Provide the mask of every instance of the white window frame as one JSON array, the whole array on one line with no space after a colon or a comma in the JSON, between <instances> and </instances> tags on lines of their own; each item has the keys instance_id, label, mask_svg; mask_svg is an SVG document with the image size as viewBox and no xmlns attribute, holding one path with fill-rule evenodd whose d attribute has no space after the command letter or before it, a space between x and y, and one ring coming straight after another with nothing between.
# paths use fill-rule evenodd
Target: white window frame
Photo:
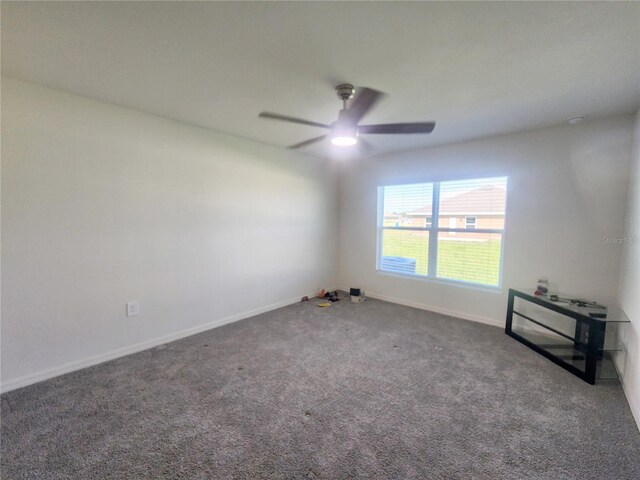
<instances>
[{"instance_id":1,"label":"white window frame","mask_svg":"<svg viewBox=\"0 0 640 480\"><path fill-rule=\"evenodd\" d=\"M465 219L465 229L470 230L476 230L477 222L477 216L466 216ZM469 223L469 219L473 219L473 222Z\"/></svg>"},{"instance_id":2,"label":"white window frame","mask_svg":"<svg viewBox=\"0 0 640 480\"><path fill-rule=\"evenodd\" d=\"M403 276L440 282L474 287L484 289L494 290L501 289L502 285L506 219L506 199L505 201L504 224L502 229L472 229L473 233L499 234L501 238L501 246L498 276L498 285L493 285L446 278L437 276L437 270L438 232L448 232L454 235L459 232L468 234L470 229L464 228L456 228L438 227L439 219L440 185L444 181L421 182L426 185L432 185L432 198L431 227L404 227L384 226L384 189L395 185L386 185L378 186L378 208L376 270L385 274ZM396 272L382 269L383 231L386 230L425 231L429 232L427 275ZM508 177L500 177L506 179L508 184ZM483 180L474 178L469 180Z\"/></svg>"}]
</instances>

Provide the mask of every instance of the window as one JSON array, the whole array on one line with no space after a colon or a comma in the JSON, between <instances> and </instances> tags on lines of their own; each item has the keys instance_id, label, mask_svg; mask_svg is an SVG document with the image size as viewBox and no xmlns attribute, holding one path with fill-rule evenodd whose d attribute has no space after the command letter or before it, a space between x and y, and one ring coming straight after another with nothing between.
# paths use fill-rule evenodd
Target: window
<instances>
[{"instance_id":1,"label":"window","mask_svg":"<svg viewBox=\"0 0 640 480\"><path fill-rule=\"evenodd\" d=\"M467 216L465 220L465 228L468 230L475 230L476 226L476 221L477 217L475 216Z\"/></svg>"},{"instance_id":2,"label":"window","mask_svg":"<svg viewBox=\"0 0 640 480\"><path fill-rule=\"evenodd\" d=\"M378 269L389 272L493 286L500 286L503 240L505 220L507 177L385 186L379 187Z\"/></svg>"}]
</instances>

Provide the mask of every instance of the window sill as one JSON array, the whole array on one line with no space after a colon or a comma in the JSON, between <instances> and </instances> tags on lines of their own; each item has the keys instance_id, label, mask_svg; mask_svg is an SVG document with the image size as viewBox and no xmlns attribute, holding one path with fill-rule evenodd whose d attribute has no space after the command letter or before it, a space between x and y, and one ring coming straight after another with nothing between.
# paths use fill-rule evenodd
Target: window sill
<instances>
[{"instance_id":1,"label":"window sill","mask_svg":"<svg viewBox=\"0 0 640 480\"><path fill-rule=\"evenodd\" d=\"M423 275L404 273L391 272L377 268L376 273L386 276L404 279L409 279L432 283L443 284L443 285L491 293L502 293L502 285L495 286L471 283L469 282L454 280L428 277Z\"/></svg>"}]
</instances>

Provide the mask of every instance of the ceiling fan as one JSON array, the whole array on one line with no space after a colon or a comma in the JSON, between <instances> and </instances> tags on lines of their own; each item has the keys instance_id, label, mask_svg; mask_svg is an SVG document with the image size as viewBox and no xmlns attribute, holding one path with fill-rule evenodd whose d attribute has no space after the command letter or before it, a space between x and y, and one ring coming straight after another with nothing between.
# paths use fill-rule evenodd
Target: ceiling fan
<instances>
[{"instance_id":1,"label":"ceiling fan","mask_svg":"<svg viewBox=\"0 0 640 480\"><path fill-rule=\"evenodd\" d=\"M358 123L383 95L381 92L368 88L363 88L347 109L347 101L353 97L355 92L354 86L350 84L340 84L335 88L338 98L342 100L343 106L339 113L337 121L330 124L326 124L269 112L261 112L258 117L329 129L329 133L289 146L290 150L307 146L323 140L328 137L331 139L332 144L340 146L352 146L358 143L360 134L427 134L433 131L436 122L423 122L368 125L359 125Z\"/></svg>"}]
</instances>

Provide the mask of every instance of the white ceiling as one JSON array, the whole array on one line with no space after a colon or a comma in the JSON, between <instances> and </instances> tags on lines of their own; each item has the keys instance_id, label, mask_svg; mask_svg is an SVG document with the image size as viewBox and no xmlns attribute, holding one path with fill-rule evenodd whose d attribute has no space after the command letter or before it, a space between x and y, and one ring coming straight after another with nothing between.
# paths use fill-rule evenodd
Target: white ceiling
<instances>
[{"instance_id":1,"label":"white ceiling","mask_svg":"<svg viewBox=\"0 0 640 480\"><path fill-rule=\"evenodd\" d=\"M290 3L122 2L2 2L2 74L274 145L286 146L323 133L320 129L257 119L258 112L266 110L328 123L336 119L340 104L332 88L343 81L384 91L388 94L364 120L368 123L437 120L437 127L431 135L367 136L374 145L373 154L404 150L556 124L578 114L593 118L636 111L640 104L640 3L541 2L537 3L303 2ZM331 157L337 148L323 143L304 152Z\"/></svg>"}]
</instances>

